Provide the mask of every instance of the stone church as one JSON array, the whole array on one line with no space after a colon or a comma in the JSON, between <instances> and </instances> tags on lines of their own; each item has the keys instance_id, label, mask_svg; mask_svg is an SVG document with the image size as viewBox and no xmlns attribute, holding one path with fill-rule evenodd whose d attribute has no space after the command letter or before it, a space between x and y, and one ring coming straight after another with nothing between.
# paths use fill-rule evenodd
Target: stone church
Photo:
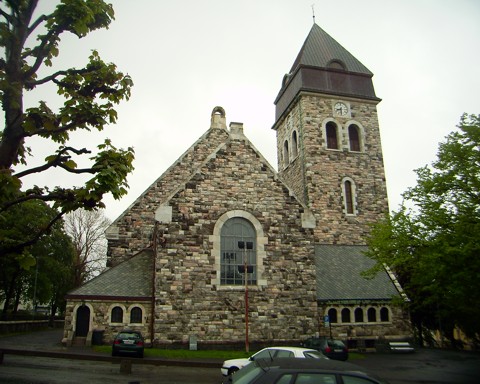
<instances>
[{"instance_id":1,"label":"stone church","mask_svg":"<svg viewBox=\"0 0 480 384\"><path fill-rule=\"evenodd\" d=\"M249 140L241 123L231 122L228 126L224 109L218 106L213 109L209 128L108 228L108 270L68 294L64 334L66 345L84 337L87 343L100 334L103 342L109 342L120 329L128 327L141 330L148 342L158 346L236 347L243 345L299 344L302 340L315 335L325 335L343 339L352 350L374 348L385 341L411 337L408 316L398 304L404 293L389 269L369 281L359 274L374 264L364 254L369 226L389 210L377 111L378 98L374 90L371 72L319 26L314 23L275 99L276 112L273 127L277 137L278 171L273 168Z\"/></svg>"}]
</instances>

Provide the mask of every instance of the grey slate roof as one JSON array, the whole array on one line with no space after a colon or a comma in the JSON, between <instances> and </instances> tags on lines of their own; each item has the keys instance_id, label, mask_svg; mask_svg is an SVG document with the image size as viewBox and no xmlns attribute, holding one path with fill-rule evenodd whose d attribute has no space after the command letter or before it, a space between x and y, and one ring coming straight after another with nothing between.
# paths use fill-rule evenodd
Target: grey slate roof
<instances>
[{"instance_id":1,"label":"grey slate roof","mask_svg":"<svg viewBox=\"0 0 480 384\"><path fill-rule=\"evenodd\" d=\"M315 261L317 272L317 299L321 301L341 301L364 300L370 299L377 300L388 300L395 296L401 296L390 276L387 272L379 272L374 278L370 280L360 276L360 272L367 270L374 265L374 261L363 254L367 247L365 246L343 245L315 245Z\"/></svg>"},{"instance_id":2,"label":"grey slate roof","mask_svg":"<svg viewBox=\"0 0 480 384\"><path fill-rule=\"evenodd\" d=\"M96 298L94 297L109 298L135 298L144 299L151 298L152 294L152 284L153 252L145 250L97 276L83 285L71 291L67 295L68 298L82 297Z\"/></svg>"},{"instance_id":3,"label":"grey slate roof","mask_svg":"<svg viewBox=\"0 0 480 384\"><path fill-rule=\"evenodd\" d=\"M346 66L347 71L361 73L374 76L366 67L326 32L316 24L314 24L311 29L289 73L293 73L299 65L303 65L324 68L333 60L341 60Z\"/></svg>"}]
</instances>

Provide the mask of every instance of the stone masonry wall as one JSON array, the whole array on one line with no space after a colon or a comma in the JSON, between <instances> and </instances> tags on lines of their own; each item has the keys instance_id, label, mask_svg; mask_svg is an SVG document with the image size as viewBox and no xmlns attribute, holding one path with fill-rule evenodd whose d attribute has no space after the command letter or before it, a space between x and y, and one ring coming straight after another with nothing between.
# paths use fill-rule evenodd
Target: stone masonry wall
<instances>
[{"instance_id":1,"label":"stone masonry wall","mask_svg":"<svg viewBox=\"0 0 480 384\"><path fill-rule=\"evenodd\" d=\"M245 339L245 309L244 288L240 286L220 286L213 283L217 274L212 248L211 237L217 220L227 212L239 210L251 213L260 223L267 240L265 246L264 273L259 279L264 280L266 284L249 287L249 334L252 342L269 341L299 340L303 335L312 334L318 325L315 285L315 267L313 257L313 231L302 229L301 220L302 208L276 176L249 145L246 140L230 140L216 155L213 161L205 164L187 184L186 188L180 191L171 199L170 204L173 208L173 221L168 227L167 244L157 259L157 297L155 325L157 342L162 343L186 341L190 335L195 335L201 343L239 343Z\"/></svg>"},{"instance_id":2,"label":"stone masonry wall","mask_svg":"<svg viewBox=\"0 0 480 384\"><path fill-rule=\"evenodd\" d=\"M300 97L299 101L289 114L294 126L299 130L299 145L305 160L305 170L300 179L298 168L292 163L292 172L288 169L281 172L281 176L298 194L305 188L308 194L307 205L311 207L317 219L316 239L320 243L343 244L364 244L365 238L369 231L369 224L376 221L388 211L388 203L379 128L375 103L362 102L350 100L351 116L345 117L332 117L332 99L315 95L306 94ZM355 184L356 215L345 215L342 191L342 180L346 177L351 178ZM338 150L326 149L323 127L328 118L333 121L341 128L340 137L341 145ZM360 152L350 152L348 144L347 129L351 122L363 127L363 136L364 150ZM282 130L286 129L287 123L279 126L278 137L285 134Z\"/></svg>"}]
</instances>

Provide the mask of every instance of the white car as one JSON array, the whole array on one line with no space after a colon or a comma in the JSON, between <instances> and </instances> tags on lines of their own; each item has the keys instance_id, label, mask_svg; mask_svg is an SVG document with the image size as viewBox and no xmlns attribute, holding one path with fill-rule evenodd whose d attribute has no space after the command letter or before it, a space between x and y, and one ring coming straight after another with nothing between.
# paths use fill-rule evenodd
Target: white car
<instances>
[{"instance_id":1,"label":"white car","mask_svg":"<svg viewBox=\"0 0 480 384\"><path fill-rule=\"evenodd\" d=\"M265 359L263 358L271 359L275 357L313 358L322 359L328 359L327 357L317 350L308 348L294 347L270 347L260 350L249 358L233 359L224 361L221 370L223 376L227 376L232 374L245 366L255 359Z\"/></svg>"}]
</instances>

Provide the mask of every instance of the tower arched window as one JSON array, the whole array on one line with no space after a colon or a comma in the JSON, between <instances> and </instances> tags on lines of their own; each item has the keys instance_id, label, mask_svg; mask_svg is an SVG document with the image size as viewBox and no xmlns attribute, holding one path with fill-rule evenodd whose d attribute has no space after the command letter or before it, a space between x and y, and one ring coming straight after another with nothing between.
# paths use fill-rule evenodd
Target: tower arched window
<instances>
[{"instance_id":1,"label":"tower arched window","mask_svg":"<svg viewBox=\"0 0 480 384\"><path fill-rule=\"evenodd\" d=\"M289 156L289 145L288 140L285 140L283 148L283 154L284 162L284 166L287 167L290 161Z\"/></svg>"},{"instance_id":2,"label":"tower arched window","mask_svg":"<svg viewBox=\"0 0 480 384\"><path fill-rule=\"evenodd\" d=\"M367 314L368 322L375 322L376 320L376 309L372 307L368 309Z\"/></svg>"},{"instance_id":3,"label":"tower arched window","mask_svg":"<svg viewBox=\"0 0 480 384\"><path fill-rule=\"evenodd\" d=\"M361 151L360 138L360 130L358 126L354 124L350 124L348 128L349 143L350 151L354 151L359 152Z\"/></svg>"},{"instance_id":4,"label":"tower arched window","mask_svg":"<svg viewBox=\"0 0 480 384\"><path fill-rule=\"evenodd\" d=\"M253 225L246 219L239 217L235 217L226 221L221 230L221 264L220 283L224 285L245 285L245 277L249 285L255 285L257 281L256 233Z\"/></svg>"},{"instance_id":5,"label":"tower arched window","mask_svg":"<svg viewBox=\"0 0 480 384\"><path fill-rule=\"evenodd\" d=\"M297 132L294 130L292 133L292 159L296 158L298 155L298 145Z\"/></svg>"},{"instance_id":6,"label":"tower arched window","mask_svg":"<svg viewBox=\"0 0 480 384\"><path fill-rule=\"evenodd\" d=\"M341 312L342 323L350 323L351 321L351 313L350 309L346 308L343 308Z\"/></svg>"},{"instance_id":7,"label":"tower arched window","mask_svg":"<svg viewBox=\"0 0 480 384\"><path fill-rule=\"evenodd\" d=\"M338 322L337 311L335 308L331 308L328 310L328 314L330 323L336 323Z\"/></svg>"},{"instance_id":8,"label":"tower arched window","mask_svg":"<svg viewBox=\"0 0 480 384\"><path fill-rule=\"evenodd\" d=\"M354 213L353 202L353 194L352 185L351 181L347 180L344 182L345 198L345 209L347 214L352 214Z\"/></svg>"},{"instance_id":9,"label":"tower arched window","mask_svg":"<svg viewBox=\"0 0 480 384\"><path fill-rule=\"evenodd\" d=\"M356 308L354 313L355 321L355 322L359 323L364 321L364 317L363 310L362 308Z\"/></svg>"},{"instance_id":10,"label":"tower arched window","mask_svg":"<svg viewBox=\"0 0 480 384\"><path fill-rule=\"evenodd\" d=\"M333 122L329 121L326 125L326 134L327 148L330 149L338 149L338 142L337 125Z\"/></svg>"}]
</instances>

